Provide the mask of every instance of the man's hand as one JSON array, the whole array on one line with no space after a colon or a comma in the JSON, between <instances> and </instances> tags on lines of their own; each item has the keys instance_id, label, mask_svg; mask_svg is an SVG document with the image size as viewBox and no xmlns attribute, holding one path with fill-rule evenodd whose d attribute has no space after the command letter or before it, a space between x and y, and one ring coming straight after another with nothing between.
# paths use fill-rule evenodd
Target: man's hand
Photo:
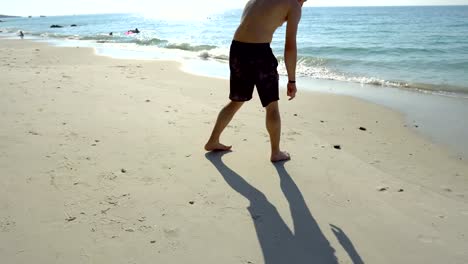
<instances>
[{"instance_id":1,"label":"man's hand","mask_svg":"<svg viewBox=\"0 0 468 264\"><path fill-rule=\"evenodd\" d=\"M295 83L288 83L287 86L287 96L291 97L288 99L291 100L295 98L297 90L296 85Z\"/></svg>"}]
</instances>

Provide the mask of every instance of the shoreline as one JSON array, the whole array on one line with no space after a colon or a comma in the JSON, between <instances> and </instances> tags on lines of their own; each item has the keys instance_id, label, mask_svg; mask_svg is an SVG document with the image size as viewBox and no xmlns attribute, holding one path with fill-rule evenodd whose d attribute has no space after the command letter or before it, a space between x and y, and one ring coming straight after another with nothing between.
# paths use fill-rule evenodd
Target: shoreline
<instances>
[{"instance_id":1,"label":"shoreline","mask_svg":"<svg viewBox=\"0 0 468 264\"><path fill-rule=\"evenodd\" d=\"M262 263L275 257L300 263L335 259L343 263L352 263L359 259L367 263L464 263L468 261L468 225L468 165L443 146L432 143L405 125L403 115L389 108L345 95L318 92L302 93L290 103L282 90L280 104L283 125L282 146L292 154L292 161L276 167L269 162L269 144L264 123L264 111L256 96L241 109L223 135L223 141L234 146L233 153L207 154L202 149L219 110L227 101L228 81L182 73L179 63L169 61L123 60L97 56L90 48L60 48L41 43L17 40L0 40L1 71L5 73L0 80L0 165L2 172L0 179L0 252L6 262L17 263L41 262L157 263Z\"/></svg>"},{"instance_id":2,"label":"shoreline","mask_svg":"<svg viewBox=\"0 0 468 264\"><path fill-rule=\"evenodd\" d=\"M429 140L442 146L449 148L453 155L468 159L468 125L458 121L468 115L468 99L461 94L453 96L446 94L440 94L428 91L416 91L400 88L347 82L335 80L314 79L299 76L298 79L301 85L299 92L304 91L343 95L367 101L393 110L403 115L407 127ZM228 81L229 75L228 66L214 59L203 59L199 57L186 57L181 53L177 54L165 53L164 51L156 52L153 57L149 57L141 51L123 50L117 47L97 47L96 43L79 40L66 40L33 38L24 40L42 43L55 47L73 48L77 47L93 49L95 55L113 59L155 61L172 61L178 63L181 71L198 76ZM280 75L280 89L285 89L286 76ZM12 37L5 38L5 40L17 40ZM426 114L430 112L435 112L431 115ZM143 53L139 57L137 53Z\"/></svg>"},{"instance_id":3,"label":"shoreline","mask_svg":"<svg viewBox=\"0 0 468 264\"><path fill-rule=\"evenodd\" d=\"M429 140L442 146L449 148L453 155L468 159L468 125L458 121L468 115L468 99L461 94L453 96L446 94L440 94L429 91L416 91L393 87L346 82L335 80L313 79L306 77L298 76L301 85L300 89L306 92L316 92L349 96L376 104L393 110L403 115L407 127L412 128L413 132L417 133ZM153 58L149 58L146 54L138 58L136 51L105 47L97 47L96 43L79 40L66 40L33 38L24 40L36 42L56 47L72 48L77 47L93 49L95 55L113 59L155 61L172 61L179 64L179 70L197 76L229 81L229 75L228 66L214 59L203 59L199 57L185 57L181 54L173 54L162 51L155 53ZM280 75L280 89L285 89L286 76ZM8 37L4 40L17 40L12 37ZM436 112L431 115L426 114L430 112Z\"/></svg>"},{"instance_id":4,"label":"shoreline","mask_svg":"<svg viewBox=\"0 0 468 264\"><path fill-rule=\"evenodd\" d=\"M347 82L335 80L313 79L306 77L298 77L302 89L307 92L320 92L345 95L364 100L395 110L405 116L406 125L413 128L413 130L432 141L450 148L454 154L468 159L468 125L458 121L468 115L468 99L463 93L452 96L448 94L440 94L433 91L424 91L410 90L402 88ZM164 51L154 52L153 58L149 57L144 51L124 50L114 47L97 47L95 43L87 43L81 40L69 40L37 39L36 41L59 47L83 47L92 48L96 55L115 59L134 60L174 61L180 64L180 70L194 75L225 80L229 79L228 65L213 59L203 59L199 57L188 57L181 51L172 54ZM285 89L284 84L287 80L286 76L280 75L280 89ZM426 114L433 111L435 115Z\"/></svg>"},{"instance_id":5,"label":"shoreline","mask_svg":"<svg viewBox=\"0 0 468 264\"><path fill-rule=\"evenodd\" d=\"M312 79L307 77L298 77L303 90L307 92L318 92L347 95L392 109L404 115L408 126L425 137L438 143L450 147L455 154L468 159L468 126L456 120L461 120L468 115L468 98L463 94L457 94L453 96L449 94L440 94L434 91L412 90L401 88L348 82L333 80ZM155 58L147 58L146 54L138 57L136 51L124 51L116 48L96 47L93 42L83 46L83 41L71 41L67 44L60 40L54 41L47 40L43 42L60 47L71 47L76 46L93 48L96 55L115 59L134 60L174 61L180 64L180 69L187 73L205 77L225 80L229 79L228 65L213 59L203 59L199 57L184 57L183 55L167 54L163 51L155 53ZM280 88L285 89L284 84L287 80L286 76L280 75ZM434 110L438 115L426 115Z\"/></svg>"},{"instance_id":6,"label":"shoreline","mask_svg":"<svg viewBox=\"0 0 468 264\"><path fill-rule=\"evenodd\" d=\"M137 59L172 60L183 62L188 70L193 74L212 77L228 76L228 71L224 69L227 62L229 46L222 46L207 50L198 50L196 44L192 47L187 43L173 43L171 48L155 45L141 45L137 43L145 42L145 39L136 39L135 42L114 42L110 40L104 34L97 35L95 39L93 37L81 39L78 35L50 36L46 35L30 35L29 40L36 40L40 42L44 42L61 47L72 47L76 46L85 47L93 47L99 55L122 59ZM442 83L434 83L419 81L412 81L400 79L390 79L361 75L348 74L338 71L330 75L321 75L320 73L318 78L313 74L301 71L308 68L307 64L302 65L302 59L307 60L307 57L299 58L298 67L298 76L302 76L305 80L329 80L341 82L347 84L374 87L392 88L412 91L418 93L431 94L442 96L468 99L468 88L461 83L456 84ZM284 63L280 61L278 69L281 75L286 75L286 70L284 67ZM16 39L15 33L4 33L12 39ZM281 60L281 55L275 53L279 59ZM211 68L208 70L203 69L207 66ZM198 66L204 66L201 70ZM104 41L99 39L104 37Z\"/></svg>"}]
</instances>

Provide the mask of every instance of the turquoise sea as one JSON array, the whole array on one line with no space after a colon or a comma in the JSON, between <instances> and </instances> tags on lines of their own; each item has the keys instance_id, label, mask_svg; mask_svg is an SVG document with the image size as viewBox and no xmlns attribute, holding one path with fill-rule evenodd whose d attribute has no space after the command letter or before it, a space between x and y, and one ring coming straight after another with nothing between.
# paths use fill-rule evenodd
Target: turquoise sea
<instances>
[{"instance_id":1,"label":"turquoise sea","mask_svg":"<svg viewBox=\"0 0 468 264\"><path fill-rule=\"evenodd\" d=\"M298 36L299 56L298 74L304 78L335 80L346 82L368 84L378 87L384 86L395 87L452 96L468 97L468 6L419 6L417 7L355 7L333 8L304 8ZM0 26L3 35L13 36L20 30L26 33L26 38L40 39L64 45L79 45L95 47L99 53L116 57L154 59L197 60L212 61L211 67L196 70L224 77L228 76L227 62L229 45L241 15L242 10L230 10L222 13L189 20L165 20L155 17L132 14L115 14L10 18L4 19ZM275 54L281 61L283 50L283 42L285 26L276 32L272 45ZM124 32L137 27L142 33L128 35ZM285 74L284 66L280 63L280 73ZM61 25L63 28L50 28L51 25Z\"/></svg>"}]
</instances>

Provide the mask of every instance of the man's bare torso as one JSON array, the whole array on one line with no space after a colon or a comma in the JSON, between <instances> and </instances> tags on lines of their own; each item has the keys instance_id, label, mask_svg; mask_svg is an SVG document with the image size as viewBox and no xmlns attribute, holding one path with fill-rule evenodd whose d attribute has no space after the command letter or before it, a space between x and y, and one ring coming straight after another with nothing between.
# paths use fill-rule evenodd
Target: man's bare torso
<instances>
[{"instance_id":1,"label":"man's bare torso","mask_svg":"<svg viewBox=\"0 0 468 264\"><path fill-rule=\"evenodd\" d=\"M247 43L271 43L275 30L279 27L286 21L288 12L290 7L291 0L249 0L245 7L240 24L234 35L234 40Z\"/></svg>"}]
</instances>

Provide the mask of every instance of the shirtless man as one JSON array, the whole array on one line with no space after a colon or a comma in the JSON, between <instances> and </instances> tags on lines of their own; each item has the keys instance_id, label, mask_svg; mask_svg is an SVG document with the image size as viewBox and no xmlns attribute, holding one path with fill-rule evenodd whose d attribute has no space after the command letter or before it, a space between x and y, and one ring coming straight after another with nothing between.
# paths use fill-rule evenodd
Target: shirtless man
<instances>
[{"instance_id":1,"label":"shirtless man","mask_svg":"<svg viewBox=\"0 0 468 264\"><path fill-rule=\"evenodd\" d=\"M230 49L229 63L230 67L230 102L220 111L211 135L205 146L206 151L221 151L230 150L232 146L227 146L219 142L221 134L245 101L251 100L255 85L262 104L266 109L266 126L270 137L271 149L270 161L275 162L291 159L289 153L280 150L281 120L278 106L279 94L279 78L277 70L278 63L270 47L275 30L287 21L284 58L289 80L287 86L287 95L291 101L296 95L296 71L297 51L296 38L298 26L301 16L301 7L306 0L249 0L245 7L240 24L235 33Z\"/></svg>"}]
</instances>

